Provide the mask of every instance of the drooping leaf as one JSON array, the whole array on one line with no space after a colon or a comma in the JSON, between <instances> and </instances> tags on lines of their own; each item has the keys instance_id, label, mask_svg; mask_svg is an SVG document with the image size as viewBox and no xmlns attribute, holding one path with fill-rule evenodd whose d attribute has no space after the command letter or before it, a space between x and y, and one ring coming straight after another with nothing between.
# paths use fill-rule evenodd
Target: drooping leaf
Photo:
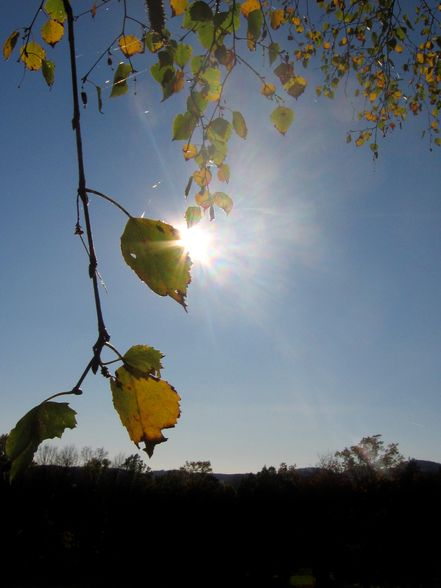
<instances>
[{"instance_id":1,"label":"drooping leaf","mask_svg":"<svg viewBox=\"0 0 441 588\"><path fill-rule=\"evenodd\" d=\"M216 205L224 210L226 214L230 213L233 207L233 202L231 198L226 194L222 192L216 192L213 196L213 200Z\"/></svg>"},{"instance_id":2,"label":"drooping leaf","mask_svg":"<svg viewBox=\"0 0 441 588\"><path fill-rule=\"evenodd\" d=\"M212 21L202 22L197 28L197 34L198 40L202 47L206 49L210 49L215 41L215 37L219 39L220 32L216 30Z\"/></svg>"},{"instance_id":3,"label":"drooping leaf","mask_svg":"<svg viewBox=\"0 0 441 588\"><path fill-rule=\"evenodd\" d=\"M232 126L230 122L225 119L221 117L216 117L209 125L207 129L207 135L210 140L219 140L224 142L228 141L231 135L232 131Z\"/></svg>"},{"instance_id":4,"label":"drooping leaf","mask_svg":"<svg viewBox=\"0 0 441 588\"><path fill-rule=\"evenodd\" d=\"M188 140L192 134L197 122L197 118L190 112L186 112L176 116L173 122L173 140Z\"/></svg>"},{"instance_id":5,"label":"drooping leaf","mask_svg":"<svg viewBox=\"0 0 441 588\"><path fill-rule=\"evenodd\" d=\"M282 85L288 82L294 75L294 69L292 64L288 63L282 62L274 69L274 73L279 79Z\"/></svg>"},{"instance_id":6,"label":"drooping leaf","mask_svg":"<svg viewBox=\"0 0 441 588\"><path fill-rule=\"evenodd\" d=\"M206 97L205 98L202 92L191 91L187 99L187 110L192 113L199 118L205 111L208 105L208 101Z\"/></svg>"},{"instance_id":7,"label":"drooping leaf","mask_svg":"<svg viewBox=\"0 0 441 588\"><path fill-rule=\"evenodd\" d=\"M259 6L259 9L253 11L248 14L248 28L247 32L248 46L251 50L255 48L255 42L260 38L263 22L263 15L261 10Z\"/></svg>"},{"instance_id":8,"label":"drooping leaf","mask_svg":"<svg viewBox=\"0 0 441 588\"><path fill-rule=\"evenodd\" d=\"M42 73L45 80L49 87L53 85L55 77L55 63L49 60L44 59L42 63Z\"/></svg>"},{"instance_id":9,"label":"drooping leaf","mask_svg":"<svg viewBox=\"0 0 441 588\"><path fill-rule=\"evenodd\" d=\"M154 31L148 31L145 36L145 43L147 47L151 53L157 53L164 45L164 39L162 35Z\"/></svg>"},{"instance_id":10,"label":"drooping leaf","mask_svg":"<svg viewBox=\"0 0 441 588\"><path fill-rule=\"evenodd\" d=\"M233 114L233 127L237 135L243 139L246 139L247 135L247 128L245 120L242 114L238 111L234 111Z\"/></svg>"},{"instance_id":11,"label":"drooping leaf","mask_svg":"<svg viewBox=\"0 0 441 588\"><path fill-rule=\"evenodd\" d=\"M101 113L103 113L102 108L103 105L102 100L102 90L100 86L95 86L96 88L97 95L98 111Z\"/></svg>"},{"instance_id":12,"label":"drooping leaf","mask_svg":"<svg viewBox=\"0 0 441 588\"><path fill-rule=\"evenodd\" d=\"M282 134L284 135L292 124L294 118L294 114L293 110L287 107L282 106L278 106L271 114L271 120L276 129Z\"/></svg>"},{"instance_id":13,"label":"drooping leaf","mask_svg":"<svg viewBox=\"0 0 441 588\"><path fill-rule=\"evenodd\" d=\"M111 92L110 97L118 97L123 95L127 93L128 89L127 79L132 72L132 66L128 63L120 63L117 68L115 73Z\"/></svg>"},{"instance_id":14,"label":"drooping leaf","mask_svg":"<svg viewBox=\"0 0 441 588\"><path fill-rule=\"evenodd\" d=\"M64 34L64 25L53 19L48 19L45 24L41 28L41 36L44 41L53 47L54 45L60 41Z\"/></svg>"},{"instance_id":15,"label":"drooping leaf","mask_svg":"<svg viewBox=\"0 0 441 588\"><path fill-rule=\"evenodd\" d=\"M230 178L230 169L228 165L224 163L223 163L218 167L217 176L219 180L219 181L228 183Z\"/></svg>"},{"instance_id":16,"label":"drooping leaf","mask_svg":"<svg viewBox=\"0 0 441 588\"><path fill-rule=\"evenodd\" d=\"M163 429L174 427L180 415L179 402L180 398L175 389L167 381L151 378L139 378L130 373L125 367L120 367L115 374L115 378L110 381L114 407L118 413L122 423L126 428L132 441L139 447L139 443L144 443L146 452L151 458L156 444L166 441L162 433Z\"/></svg>"},{"instance_id":17,"label":"drooping leaf","mask_svg":"<svg viewBox=\"0 0 441 588\"><path fill-rule=\"evenodd\" d=\"M206 90L204 88L203 93L208 101L216 101L220 98L222 89L221 76L221 72L218 68L208 67L200 76L201 80L207 85Z\"/></svg>"},{"instance_id":18,"label":"drooping leaf","mask_svg":"<svg viewBox=\"0 0 441 588\"><path fill-rule=\"evenodd\" d=\"M217 140L213 137L210 137L211 143L208 147L208 158L213 161L217 165L222 164L225 159L227 155L228 150L228 146L227 142L221 140Z\"/></svg>"},{"instance_id":19,"label":"drooping leaf","mask_svg":"<svg viewBox=\"0 0 441 588\"><path fill-rule=\"evenodd\" d=\"M186 9L188 4L188 0L170 0L170 5L172 12L172 16L178 16L184 13Z\"/></svg>"},{"instance_id":20,"label":"drooping leaf","mask_svg":"<svg viewBox=\"0 0 441 588\"><path fill-rule=\"evenodd\" d=\"M277 10L272 10L270 14L270 20L271 28L275 30L276 30L280 27L284 20L284 10L282 9L275 9Z\"/></svg>"},{"instance_id":21,"label":"drooping leaf","mask_svg":"<svg viewBox=\"0 0 441 588\"><path fill-rule=\"evenodd\" d=\"M209 191L203 189L195 194L195 201L199 206L205 210L211 206L213 202Z\"/></svg>"},{"instance_id":22,"label":"drooping leaf","mask_svg":"<svg viewBox=\"0 0 441 588\"><path fill-rule=\"evenodd\" d=\"M169 296L186 308L185 300L188 286L190 282L190 267L191 263L180 242L180 234L174 227L163 222L144 218L130 218L127 223L121 239L121 250L126 263L131 267L142 281L157 294L163 296Z\"/></svg>"},{"instance_id":23,"label":"drooping leaf","mask_svg":"<svg viewBox=\"0 0 441 588\"><path fill-rule=\"evenodd\" d=\"M4 60L8 60L12 52L16 45L17 41L19 37L19 32L17 31L13 31L15 32L11 33L4 43L3 48L3 56Z\"/></svg>"},{"instance_id":24,"label":"drooping leaf","mask_svg":"<svg viewBox=\"0 0 441 588\"><path fill-rule=\"evenodd\" d=\"M190 7L190 16L193 21L198 22L205 22L213 20L213 15L212 11L210 7L206 2L197 0L199 1L194 2Z\"/></svg>"},{"instance_id":25,"label":"drooping leaf","mask_svg":"<svg viewBox=\"0 0 441 588\"><path fill-rule=\"evenodd\" d=\"M212 175L210 171L206 168L193 172L193 178L196 184L202 188L204 188L209 185L212 179Z\"/></svg>"},{"instance_id":26,"label":"drooping leaf","mask_svg":"<svg viewBox=\"0 0 441 588\"><path fill-rule=\"evenodd\" d=\"M47 401L33 408L23 417L19 420L8 436L6 444L6 453L8 457L12 462L10 477L11 481L19 474L31 464L34 454L40 443L47 439L57 437L61 437L66 428L72 429L76 426L75 411L69 407L68 403L62 403Z\"/></svg>"},{"instance_id":27,"label":"drooping leaf","mask_svg":"<svg viewBox=\"0 0 441 588\"><path fill-rule=\"evenodd\" d=\"M192 49L191 45L180 43L176 49L174 57L175 62L180 68L184 68L190 59L192 54Z\"/></svg>"},{"instance_id":28,"label":"drooping leaf","mask_svg":"<svg viewBox=\"0 0 441 588\"><path fill-rule=\"evenodd\" d=\"M150 346L144 345L134 345L123 356L125 367L135 375L139 377L148 377L152 375L156 377L160 377L160 371L163 367L161 361L164 356L161 352Z\"/></svg>"},{"instance_id":29,"label":"drooping leaf","mask_svg":"<svg viewBox=\"0 0 441 588\"><path fill-rule=\"evenodd\" d=\"M276 87L271 83L267 83L267 82L262 85L261 90L261 94L268 98L270 98L274 95L276 91Z\"/></svg>"},{"instance_id":30,"label":"drooping leaf","mask_svg":"<svg viewBox=\"0 0 441 588\"><path fill-rule=\"evenodd\" d=\"M190 64L190 68L193 74L195 75L200 73L202 69L205 62L205 56L203 55L198 55L194 57L193 57Z\"/></svg>"},{"instance_id":31,"label":"drooping leaf","mask_svg":"<svg viewBox=\"0 0 441 588\"><path fill-rule=\"evenodd\" d=\"M44 3L43 8L45 12L48 16L54 20L58 21L59 23L63 23L67 19L67 15L64 6L63 0L46 0Z\"/></svg>"},{"instance_id":32,"label":"drooping leaf","mask_svg":"<svg viewBox=\"0 0 441 588\"><path fill-rule=\"evenodd\" d=\"M187 227L190 228L201 221L202 215L201 210L199 206L189 206L186 211L185 214L185 218L187 223Z\"/></svg>"},{"instance_id":33,"label":"drooping leaf","mask_svg":"<svg viewBox=\"0 0 441 588\"><path fill-rule=\"evenodd\" d=\"M284 89L293 97L297 99L304 91L307 85L307 80L301 76L295 76L284 84Z\"/></svg>"},{"instance_id":34,"label":"drooping leaf","mask_svg":"<svg viewBox=\"0 0 441 588\"><path fill-rule=\"evenodd\" d=\"M134 55L143 51L143 45L141 41L137 37L133 35L123 35L119 38L118 43L120 48L125 57L130 57Z\"/></svg>"},{"instance_id":35,"label":"drooping leaf","mask_svg":"<svg viewBox=\"0 0 441 588\"><path fill-rule=\"evenodd\" d=\"M189 160L193 158L197 155L198 151L196 146L192 144L185 144L183 148L183 152L185 160Z\"/></svg>"},{"instance_id":36,"label":"drooping leaf","mask_svg":"<svg viewBox=\"0 0 441 588\"><path fill-rule=\"evenodd\" d=\"M46 54L44 49L37 43L33 41L30 41L20 49L20 57L21 61L25 64L26 68L33 71L38 71L42 66L43 59L45 59Z\"/></svg>"},{"instance_id":37,"label":"drooping leaf","mask_svg":"<svg viewBox=\"0 0 441 588\"><path fill-rule=\"evenodd\" d=\"M280 45L276 42L272 42L269 46L268 50L269 58L270 65L272 65L280 53Z\"/></svg>"},{"instance_id":38,"label":"drooping leaf","mask_svg":"<svg viewBox=\"0 0 441 588\"><path fill-rule=\"evenodd\" d=\"M241 4L240 9L241 12L244 17L247 18L250 12L260 9L260 1L258 0L247 0Z\"/></svg>"}]
</instances>

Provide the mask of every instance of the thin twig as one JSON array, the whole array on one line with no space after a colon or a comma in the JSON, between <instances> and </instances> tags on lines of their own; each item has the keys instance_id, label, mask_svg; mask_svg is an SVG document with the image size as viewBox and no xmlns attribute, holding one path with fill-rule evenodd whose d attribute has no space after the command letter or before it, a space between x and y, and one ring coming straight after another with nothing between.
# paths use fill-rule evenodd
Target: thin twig
<instances>
[{"instance_id":1,"label":"thin twig","mask_svg":"<svg viewBox=\"0 0 441 588\"><path fill-rule=\"evenodd\" d=\"M130 218L134 217L121 205L115 200L108 196L96 190L89 188L86 187L86 192L89 193L93 194L102 198L112 203Z\"/></svg>"}]
</instances>

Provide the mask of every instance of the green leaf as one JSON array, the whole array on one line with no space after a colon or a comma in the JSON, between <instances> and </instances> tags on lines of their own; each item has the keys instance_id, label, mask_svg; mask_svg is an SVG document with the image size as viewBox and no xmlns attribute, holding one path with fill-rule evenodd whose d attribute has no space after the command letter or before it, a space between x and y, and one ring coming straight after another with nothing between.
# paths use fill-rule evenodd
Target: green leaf
<instances>
[{"instance_id":1,"label":"green leaf","mask_svg":"<svg viewBox=\"0 0 441 588\"><path fill-rule=\"evenodd\" d=\"M232 125L225 118L218 117L211 122L208 127L207 131L207 135L210 140L219 140L223 142L227 142L231 135L232 129Z\"/></svg>"},{"instance_id":2,"label":"green leaf","mask_svg":"<svg viewBox=\"0 0 441 588\"><path fill-rule=\"evenodd\" d=\"M211 143L208 147L208 155L209 159L213 161L217 165L221 165L225 159L227 155L228 151L228 147L227 143L223 141L217 140L213 137L210 139ZM195 159L198 164L199 164L196 157Z\"/></svg>"},{"instance_id":3,"label":"green leaf","mask_svg":"<svg viewBox=\"0 0 441 588\"><path fill-rule=\"evenodd\" d=\"M55 65L53 61L43 59L42 64L42 72L45 80L49 87L53 86L54 81L55 71Z\"/></svg>"},{"instance_id":4,"label":"green leaf","mask_svg":"<svg viewBox=\"0 0 441 588\"><path fill-rule=\"evenodd\" d=\"M134 345L123 355L124 363L129 370L135 375L144 377L153 376L160 377L160 371L163 367L161 361L164 356L161 352L150 346L144 345Z\"/></svg>"},{"instance_id":5,"label":"green leaf","mask_svg":"<svg viewBox=\"0 0 441 588\"><path fill-rule=\"evenodd\" d=\"M208 4L202 1L195 1L191 6L189 11L191 19L196 22L204 22L213 20L213 14L211 9Z\"/></svg>"},{"instance_id":6,"label":"green leaf","mask_svg":"<svg viewBox=\"0 0 441 588\"><path fill-rule=\"evenodd\" d=\"M46 0L44 3L43 8L47 15L54 20L58 21L59 23L63 23L67 19L67 15L64 6L63 0Z\"/></svg>"},{"instance_id":7,"label":"green leaf","mask_svg":"<svg viewBox=\"0 0 441 588\"><path fill-rule=\"evenodd\" d=\"M127 93L128 89L127 79L132 72L132 66L128 63L120 63L115 73L113 83L112 89L110 97L118 97L123 95Z\"/></svg>"},{"instance_id":8,"label":"green leaf","mask_svg":"<svg viewBox=\"0 0 441 588\"><path fill-rule=\"evenodd\" d=\"M57 437L61 437L66 428L74 429L76 425L75 412L67 403L52 402L48 401L40 404L32 409L23 417L19 420L8 436L6 444L6 453L8 457L12 462L10 474L10 481L25 470L32 462L34 454L41 442L47 439Z\"/></svg>"},{"instance_id":9,"label":"green leaf","mask_svg":"<svg viewBox=\"0 0 441 588\"><path fill-rule=\"evenodd\" d=\"M175 118L173 122L173 140L185 140L189 139L197 123L197 119L193 113L189 112L185 112L184 114L178 114Z\"/></svg>"},{"instance_id":10,"label":"green leaf","mask_svg":"<svg viewBox=\"0 0 441 588\"><path fill-rule=\"evenodd\" d=\"M116 371L115 377L110 383L114 407L118 413L122 423L126 428L132 441L139 447L140 442L144 443L147 454L151 457L156 445L167 440L162 433L162 429L174 427L180 415L179 402L180 398L175 389L166 381L153 378L137 377L123 366Z\"/></svg>"},{"instance_id":11,"label":"green leaf","mask_svg":"<svg viewBox=\"0 0 441 588\"><path fill-rule=\"evenodd\" d=\"M284 135L287 131L291 125L294 119L294 114L293 110L287 107L279 106L272 112L270 117L273 124L280 133Z\"/></svg>"},{"instance_id":12,"label":"green leaf","mask_svg":"<svg viewBox=\"0 0 441 588\"><path fill-rule=\"evenodd\" d=\"M207 85L207 91L203 93L205 94L209 101L214 101L218 100L221 94L222 85L221 80L221 72L218 68L209 67L200 75L200 79Z\"/></svg>"},{"instance_id":13,"label":"green leaf","mask_svg":"<svg viewBox=\"0 0 441 588\"><path fill-rule=\"evenodd\" d=\"M216 192L213 196L213 200L216 205L224 210L226 214L230 213L233 207L233 202L231 198L226 194L222 192Z\"/></svg>"},{"instance_id":14,"label":"green leaf","mask_svg":"<svg viewBox=\"0 0 441 588\"><path fill-rule=\"evenodd\" d=\"M121 237L121 249L125 261L148 287L160 296L169 296L186 308L185 298L187 291L187 287L191 280L190 271L191 262L183 247L180 243L180 233L173 227L163 222L144 218L130 218Z\"/></svg>"},{"instance_id":15,"label":"green leaf","mask_svg":"<svg viewBox=\"0 0 441 588\"><path fill-rule=\"evenodd\" d=\"M247 128L245 120L242 114L238 111L234 111L233 114L233 127L237 135L243 139L246 139L247 135Z\"/></svg>"},{"instance_id":16,"label":"green leaf","mask_svg":"<svg viewBox=\"0 0 441 588\"><path fill-rule=\"evenodd\" d=\"M263 17L262 12L259 8L258 10L254 10L248 14L248 38L254 40L252 41L256 41L260 38L263 22Z\"/></svg>"},{"instance_id":17,"label":"green leaf","mask_svg":"<svg viewBox=\"0 0 441 588\"><path fill-rule=\"evenodd\" d=\"M201 210L199 206L189 206L186 211L185 214L185 218L187 223L187 227L190 228L196 224L200 222L202 215Z\"/></svg>"},{"instance_id":18,"label":"green leaf","mask_svg":"<svg viewBox=\"0 0 441 588\"><path fill-rule=\"evenodd\" d=\"M205 56L203 55L199 55L194 57L193 57L191 61L191 70L194 75L200 72L205 61Z\"/></svg>"},{"instance_id":19,"label":"green leaf","mask_svg":"<svg viewBox=\"0 0 441 588\"><path fill-rule=\"evenodd\" d=\"M183 69L190 59L192 54L192 49L191 45L183 44L179 44L177 48L175 53L174 58L176 64Z\"/></svg>"},{"instance_id":20,"label":"green leaf","mask_svg":"<svg viewBox=\"0 0 441 588\"><path fill-rule=\"evenodd\" d=\"M156 53L162 48L164 44L164 40L161 34L154 31L148 31L145 36L145 43L148 49L152 53Z\"/></svg>"},{"instance_id":21,"label":"green leaf","mask_svg":"<svg viewBox=\"0 0 441 588\"><path fill-rule=\"evenodd\" d=\"M174 70L174 68L169 65L164 67L163 68L159 62L156 62L150 69L152 77L160 84L162 85L163 83L164 78L167 74L168 76L171 75L166 73L170 71L173 76Z\"/></svg>"},{"instance_id":22,"label":"green leaf","mask_svg":"<svg viewBox=\"0 0 441 588\"><path fill-rule=\"evenodd\" d=\"M209 49L212 47L215 37L215 30L214 26L212 22L203 23L198 27L197 32L198 39L200 43L204 48Z\"/></svg>"},{"instance_id":23,"label":"green leaf","mask_svg":"<svg viewBox=\"0 0 441 588\"><path fill-rule=\"evenodd\" d=\"M208 101L201 92L192 91L187 99L187 110L199 118L201 116L202 116L206 109L208 104Z\"/></svg>"},{"instance_id":24,"label":"green leaf","mask_svg":"<svg viewBox=\"0 0 441 588\"><path fill-rule=\"evenodd\" d=\"M8 60L12 52L16 45L17 41L19 37L19 33L18 31L14 31L6 40L3 46L3 56L4 60Z\"/></svg>"},{"instance_id":25,"label":"green leaf","mask_svg":"<svg viewBox=\"0 0 441 588\"><path fill-rule=\"evenodd\" d=\"M277 42L272 42L269 46L268 50L269 58L270 65L272 65L279 55L280 53L280 46Z\"/></svg>"}]
</instances>

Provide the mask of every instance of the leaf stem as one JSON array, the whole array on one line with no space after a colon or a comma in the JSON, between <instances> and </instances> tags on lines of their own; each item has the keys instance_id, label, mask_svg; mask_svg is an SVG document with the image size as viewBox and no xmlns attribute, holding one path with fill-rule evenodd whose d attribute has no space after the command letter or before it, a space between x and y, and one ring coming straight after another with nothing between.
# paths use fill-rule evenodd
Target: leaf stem
<instances>
[{"instance_id":1,"label":"leaf stem","mask_svg":"<svg viewBox=\"0 0 441 588\"><path fill-rule=\"evenodd\" d=\"M85 189L87 193L90 193L100 197L110 202L117 207L130 218L134 217L121 205L115 200L108 196L96 190L89 188L86 187Z\"/></svg>"}]
</instances>

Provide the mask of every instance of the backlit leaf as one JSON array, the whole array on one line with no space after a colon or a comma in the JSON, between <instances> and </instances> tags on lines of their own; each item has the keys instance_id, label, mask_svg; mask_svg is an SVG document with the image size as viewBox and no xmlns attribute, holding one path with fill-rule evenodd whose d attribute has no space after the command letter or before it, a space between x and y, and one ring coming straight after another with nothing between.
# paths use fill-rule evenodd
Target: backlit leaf
<instances>
[{"instance_id":1,"label":"backlit leaf","mask_svg":"<svg viewBox=\"0 0 441 588\"><path fill-rule=\"evenodd\" d=\"M55 72L55 63L49 60L44 59L42 63L42 73L46 82L50 88L52 86L54 82Z\"/></svg>"},{"instance_id":2,"label":"backlit leaf","mask_svg":"<svg viewBox=\"0 0 441 588\"><path fill-rule=\"evenodd\" d=\"M204 22L209 21L213 19L213 14L211 9L207 3L202 1L198 0L191 5L190 10L190 16L193 21L200 22Z\"/></svg>"},{"instance_id":3,"label":"backlit leaf","mask_svg":"<svg viewBox=\"0 0 441 588\"><path fill-rule=\"evenodd\" d=\"M232 129L231 123L222 117L218 117L211 122L208 127L207 131L207 135L210 140L214 138L216 140L220 140L224 142L228 141L231 135Z\"/></svg>"},{"instance_id":4,"label":"backlit leaf","mask_svg":"<svg viewBox=\"0 0 441 588\"><path fill-rule=\"evenodd\" d=\"M50 18L59 22L59 23L63 23L67 19L67 15L64 6L63 0L46 0L44 3L43 8L45 12Z\"/></svg>"},{"instance_id":5,"label":"backlit leaf","mask_svg":"<svg viewBox=\"0 0 441 588\"><path fill-rule=\"evenodd\" d=\"M297 99L304 91L307 85L307 80L301 76L295 76L288 81L284 85L284 89L293 97Z\"/></svg>"},{"instance_id":6,"label":"backlit leaf","mask_svg":"<svg viewBox=\"0 0 441 588\"><path fill-rule=\"evenodd\" d=\"M282 134L284 135L292 124L294 118L294 114L293 110L287 107L282 106L278 106L271 114L271 120L276 129Z\"/></svg>"},{"instance_id":7,"label":"backlit leaf","mask_svg":"<svg viewBox=\"0 0 441 588\"><path fill-rule=\"evenodd\" d=\"M211 173L208 169L204 168L201 170L195 171L193 174L193 178L196 184L202 187L208 186L212 179L212 177Z\"/></svg>"},{"instance_id":8,"label":"backlit leaf","mask_svg":"<svg viewBox=\"0 0 441 588\"><path fill-rule=\"evenodd\" d=\"M152 378L139 378L130 373L124 366L116 371L115 378L111 380L111 387L114 406L120 417L122 423L126 428L132 441L139 447L139 443L144 443L147 454L152 457L155 445L167 441L162 433L162 429L174 427L180 415L179 402L180 398L175 389L165 381Z\"/></svg>"},{"instance_id":9,"label":"backlit leaf","mask_svg":"<svg viewBox=\"0 0 441 588\"><path fill-rule=\"evenodd\" d=\"M241 4L240 9L241 13L246 19L251 11L260 10L260 1L258 0L247 0Z\"/></svg>"},{"instance_id":10,"label":"backlit leaf","mask_svg":"<svg viewBox=\"0 0 441 588\"><path fill-rule=\"evenodd\" d=\"M193 158L197 155L198 151L196 146L192 144L188 144L183 146L183 152L185 160L188 160Z\"/></svg>"},{"instance_id":11,"label":"backlit leaf","mask_svg":"<svg viewBox=\"0 0 441 588\"><path fill-rule=\"evenodd\" d=\"M204 94L208 101L216 101L220 98L222 89L221 78L221 72L218 68L208 67L200 76L201 80L207 84L207 88Z\"/></svg>"},{"instance_id":12,"label":"backlit leaf","mask_svg":"<svg viewBox=\"0 0 441 588\"><path fill-rule=\"evenodd\" d=\"M234 111L233 114L233 127L237 135L243 139L246 139L247 135L247 128L245 120L242 114L238 111Z\"/></svg>"},{"instance_id":13,"label":"backlit leaf","mask_svg":"<svg viewBox=\"0 0 441 588\"><path fill-rule=\"evenodd\" d=\"M275 9L277 10L272 10L270 16L270 20L271 28L276 30L276 29L280 28L281 25L284 19L284 10L282 9Z\"/></svg>"},{"instance_id":14,"label":"backlit leaf","mask_svg":"<svg viewBox=\"0 0 441 588\"><path fill-rule=\"evenodd\" d=\"M274 95L276 91L276 87L271 83L264 83L261 88L261 94L269 98L273 96Z\"/></svg>"},{"instance_id":15,"label":"backlit leaf","mask_svg":"<svg viewBox=\"0 0 441 588\"><path fill-rule=\"evenodd\" d=\"M254 49L254 45L256 41L260 38L263 21L263 15L260 8L257 10L255 10L249 13L248 18L248 24L247 37L249 42L251 43L250 49Z\"/></svg>"},{"instance_id":16,"label":"backlit leaf","mask_svg":"<svg viewBox=\"0 0 441 588\"><path fill-rule=\"evenodd\" d=\"M294 69L292 64L288 63L282 62L274 69L274 74L278 77L280 81L283 85L289 81L294 75Z\"/></svg>"},{"instance_id":17,"label":"backlit leaf","mask_svg":"<svg viewBox=\"0 0 441 588\"><path fill-rule=\"evenodd\" d=\"M217 173L217 178L218 176L219 181L228 183L230 178L230 169L228 165L224 163L219 166Z\"/></svg>"},{"instance_id":18,"label":"backlit leaf","mask_svg":"<svg viewBox=\"0 0 441 588\"><path fill-rule=\"evenodd\" d=\"M195 198L196 203L205 210L211 206L212 204L212 198L209 191L207 190L201 190L200 192L196 193Z\"/></svg>"},{"instance_id":19,"label":"backlit leaf","mask_svg":"<svg viewBox=\"0 0 441 588\"><path fill-rule=\"evenodd\" d=\"M4 43L3 48L3 56L4 60L8 60L16 44L19 37L19 33L18 31L14 31L6 40Z\"/></svg>"},{"instance_id":20,"label":"backlit leaf","mask_svg":"<svg viewBox=\"0 0 441 588\"><path fill-rule=\"evenodd\" d=\"M134 55L143 51L143 45L141 41L137 37L133 35L122 35L118 41L119 46L122 52L126 57L130 57Z\"/></svg>"},{"instance_id":21,"label":"backlit leaf","mask_svg":"<svg viewBox=\"0 0 441 588\"><path fill-rule=\"evenodd\" d=\"M197 118L190 112L186 112L183 114L178 114L175 118L173 122L173 140L188 140L193 132L194 129L197 122Z\"/></svg>"},{"instance_id":22,"label":"backlit leaf","mask_svg":"<svg viewBox=\"0 0 441 588\"><path fill-rule=\"evenodd\" d=\"M188 0L170 0L170 5L172 12L172 16L178 16L184 13L186 9L188 4Z\"/></svg>"},{"instance_id":23,"label":"backlit leaf","mask_svg":"<svg viewBox=\"0 0 441 588\"><path fill-rule=\"evenodd\" d=\"M187 110L192 113L197 117L200 117L204 113L206 109L208 104L208 100L202 92L191 91L187 99Z\"/></svg>"},{"instance_id":24,"label":"backlit leaf","mask_svg":"<svg viewBox=\"0 0 441 588\"><path fill-rule=\"evenodd\" d=\"M212 47L215 36L215 30L212 20L207 22L203 22L198 26L197 31L197 35L199 42L205 49L209 49ZM218 35L220 34L218 31Z\"/></svg>"},{"instance_id":25,"label":"backlit leaf","mask_svg":"<svg viewBox=\"0 0 441 588\"><path fill-rule=\"evenodd\" d=\"M127 79L132 72L132 66L128 63L120 63L117 68L114 77L112 89L110 97L118 97L127 93L128 89Z\"/></svg>"},{"instance_id":26,"label":"backlit leaf","mask_svg":"<svg viewBox=\"0 0 441 588\"><path fill-rule=\"evenodd\" d=\"M149 31L145 36L145 42L147 47L151 53L157 53L164 45L164 40L162 35L154 31Z\"/></svg>"},{"instance_id":27,"label":"backlit leaf","mask_svg":"<svg viewBox=\"0 0 441 588\"><path fill-rule=\"evenodd\" d=\"M269 46L268 50L269 56L270 65L272 65L280 53L280 46L277 42L272 42Z\"/></svg>"},{"instance_id":28,"label":"backlit leaf","mask_svg":"<svg viewBox=\"0 0 441 588\"><path fill-rule=\"evenodd\" d=\"M55 20L49 18L41 28L41 35L43 40L47 43L53 47L54 45L60 41L64 34L64 25Z\"/></svg>"},{"instance_id":29,"label":"backlit leaf","mask_svg":"<svg viewBox=\"0 0 441 588\"><path fill-rule=\"evenodd\" d=\"M186 308L185 299L188 285L191 279L190 274L190 260L183 247L180 243L180 234L174 227L163 222L144 218L130 218L121 237L121 250L126 263L131 267L142 281L157 294L163 296L169 296Z\"/></svg>"},{"instance_id":30,"label":"backlit leaf","mask_svg":"<svg viewBox=\"0 0 441 588\"><path fill-rule=\"evenodd\" d=\"M222 192L216 192L213 196L213 200L216 205L224 210L226 214L230 213L233 207L233 202L231 198L226 194Z\"/></svg>"},{"instance_id":31,"label":"backlit leaf","mask_svg":"<svg viewBox=\"0 0 441 588\"><path fill-rule=\"evenodd\" d=\"M201 210L199 206L189 206L186 211L185 214L185 218L187 223L187 227L190 228L196 224L200 222L202 215Z\"/></svg>"},{"instance_id":32,"label":"backlit leaf","mask_svg":"<svg viewBox=\"0 0 441 588\"><path fill-rule=\"evenodd\" d=\"M43 60L46 54L44 49L37 42L31 41L24 46L20 49L20 58L23 62L27 69L35 71L41 69Z\"/></svg>"},{"instance_id":33,"label":"backlit leaf","mask_svg":"<svg viewBox=\"0 0 441 588\"><path fill-rule=\"evenodd\" d=\"M26 415L19 420L8 436L6 444L6 453L8 457L12 462L10 477L11 481L19 474L31 464L34 454L40 443L47 439L57 437L61 437L66 428L72 429L76 426L75 411L69 407L68 403L49 402L44 402L30 410Z\"/></svg>"},{"instance_id":34,"label":"backlit leaf","mask_svg":"<svg viewBox=\"0 0 441 588\"><path fill-rule=\"evenodd\" d=\"M160 371L163 367L161 361L164 356L161 352L150 346L144 345L134 345L123 356L125 367L134 374L133 375L144 377L152 376L160 377Z\"/></svg>"},{"instance_id":35,"label":"backlit leaf","mask_svg":"<svg viewBox=\"0 0 441 588\"><path fill-rule=\"evenodd\" d=\"M192 49L191 45L181 43L177 46L174 56L175 63L183 69L190 59L192 54Z\"/></svg>"}]
</instances>

